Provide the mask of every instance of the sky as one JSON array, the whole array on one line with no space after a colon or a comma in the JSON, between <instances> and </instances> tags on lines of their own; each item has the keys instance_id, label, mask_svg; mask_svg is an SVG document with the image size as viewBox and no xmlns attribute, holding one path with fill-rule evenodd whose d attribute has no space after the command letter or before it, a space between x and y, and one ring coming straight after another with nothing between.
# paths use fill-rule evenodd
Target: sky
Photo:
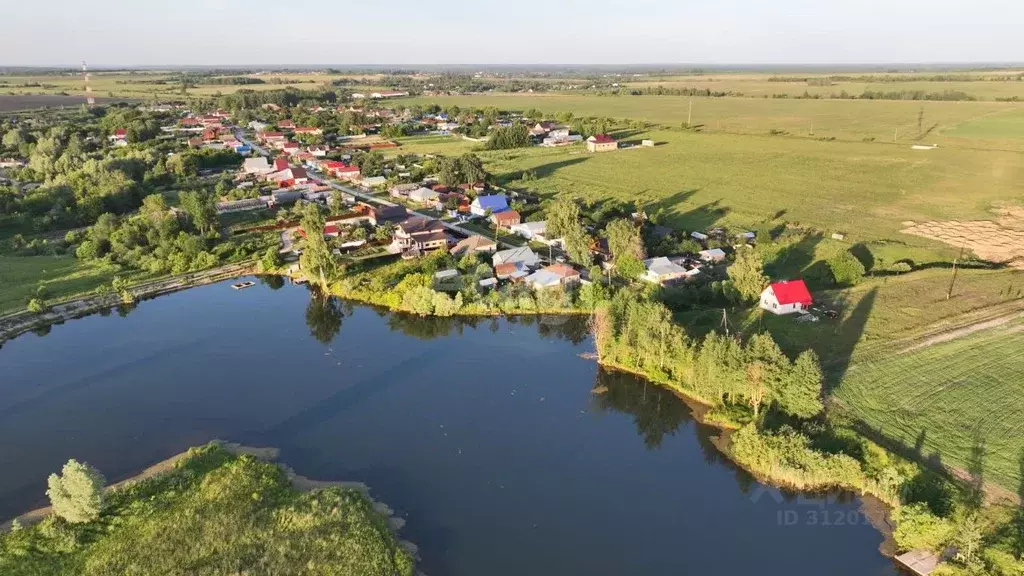
<instances>
[{"instance_id":1,"label":"sky","mask_svg":"<svg viewBox=\"0 0 1024 576\"><path fill-rule=\"evenodd\" d=\"M845 64L1024 62L1024 2L1017 0L701 0L364 0L360 1L228 0L137 0L49 1L0 0L3 30L0 36L0 66L64 66L87 60L91 66L232 65L485 64Z\"/></svg>"}]
</instances>

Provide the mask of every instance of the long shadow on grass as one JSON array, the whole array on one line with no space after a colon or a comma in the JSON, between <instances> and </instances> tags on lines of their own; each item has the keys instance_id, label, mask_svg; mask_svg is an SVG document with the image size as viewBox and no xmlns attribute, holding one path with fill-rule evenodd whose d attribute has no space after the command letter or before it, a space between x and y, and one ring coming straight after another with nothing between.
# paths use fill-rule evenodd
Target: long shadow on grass
<instances>
[{"instance_id":1,"label":"long shadow on grass","mask_svg":"<svg viewBox=\"0 0 1024 576\"><path fill-rule=\"evenodd\" d=\"M828 357L832 358L826 366L826 391L831 392L844 378L849 368L853 351L863 334L877 294L877 288L867 293L857 304L849 316L838 325L832 341L826 344L830 352Z\"/></svg>"},{"instance_id":2,"label":"long shadow on grass","mask_svg":"<svg viewBox=\"0 0 1024 576\"><path fill-rule=\"evenodd\" d=\"M647 205L645 209L649 215L659 215L659 222L668 222L687 231L703 231L712 227L728 214L731 209L721 205L721 200L706 203L702 205L687 209L685 203L700 189L689 189L678 192Z\"/></svg>"},{"instance_id":3,"label":"long shadow on grass","mask_svg":"<svg viewBox=\"0 0 1024 576\"><path fill-rule=\"evenodd\" d=\"M823 235L819 233L808 233L800 241L788 246L779 252L778 256L771 262L766 265L766 270L772 279L792 279L801 277L814 259L816 246L823 240ZM812 281L809 286L813 289L824 287L815 285Z\"/></svg>"}]
</instances>

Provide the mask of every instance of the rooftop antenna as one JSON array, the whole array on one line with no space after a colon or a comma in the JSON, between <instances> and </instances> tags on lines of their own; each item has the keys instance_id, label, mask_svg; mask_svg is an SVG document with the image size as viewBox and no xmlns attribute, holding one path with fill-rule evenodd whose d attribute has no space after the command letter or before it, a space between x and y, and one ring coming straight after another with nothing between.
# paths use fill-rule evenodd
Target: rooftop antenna
<instances>
[{"instance_id":1,"label":"rooftop antenna","mask_svg":"<svg viewBox=\"0 0 1024 576\"><path fill-rule=\"evenodd\" d=\"M95 103L95 99L92 94L92 89L89 82L90 76L87 67L87 63L83 59L82 64L82 77L84 82L86 98L86 102L89 107L92 107Z\"/></svg>"}]
</instances>

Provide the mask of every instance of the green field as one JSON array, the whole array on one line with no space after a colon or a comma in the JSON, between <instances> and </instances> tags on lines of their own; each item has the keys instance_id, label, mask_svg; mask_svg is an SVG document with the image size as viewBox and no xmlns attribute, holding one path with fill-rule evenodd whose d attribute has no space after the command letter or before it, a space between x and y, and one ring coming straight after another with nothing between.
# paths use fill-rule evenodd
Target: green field
<instances>
[{"instance_id":1,"label":"green field","mask_svg":"<svg viewBox=\"0 0 1024 576\"><path fill-rule=\"evenodd\" d=\"M115 274L113 270L83 263L72 256L53 257L49 256L14 257L0 256L0 314L24 308L28 300L36 296L38 286L43 285L50 297L65 297L90 292L102 285L109 285Z\"/></svg>"},{"instance_id":2,"label":"green field","mask_svg":"<svg viewBox=\"0 0 1024 576\"><path fill-rule=\"evenodd\" d=\"M795 136L849 140L873 139L877 142L892 142L895 135L898 143L909 145L918 141L918 114L923 111L921 140L928 143L963 146L962 139L946 139L943 132L962 124L996 114L1024 111L1023 103L979 102L937 102L838 100L805 100L750 98L693 98L692 124L702 125L704 130L746 134L766 134L772 130L780 130ZM676 128L688 119L690 98L679 96L610 96L538 94L534 95L483 95L423 98L403 101L411 102L521 110L536 108L548 114L569 110L577 115L636 119ZM1005 147L1005 138L976 137L971 139L970 146L996 149ZM1024 151L1024 140L1012 149Z\"/></svg>"},{"instance_id":3,"label":"green field","mask_svg":"<svg viewBox=\"0 0 1024 576\"><path fill-rule=\"evenodd\" d=\"M806 82L786 82L768 81L772 74L709 74L700 76L671 76L642 78L637 81L628 80L623 84L627 89L663 87L673 89L694 89L736 93L754 97L769 97L780 94L799 96L806 94L827 97L844 91L852 95L859 95L866 91L894 92L903 91L922 91L928 93L941 93L947 91L957 91L965 93L976 99L993 101L999 98L1024 98L1024 82L999 80L959 81L935 81L931 80L911 81L871 82L855 76L849 80L837 81L829 86L810 85ZM826 76L818 74L799 74L799 78ZM1020 73L1015 71L1000 74L1010 75Z\"/></svg>"},{"instance_id":4,"label":"green field","mask_svg":"<svg viewBox=\"0 0 1024 576\"><path fill-rule=\"evenodd\" d=\"M984 445L984 478L1016 492L1024 483L1024 359L1024 324L1013 323L952 341L854 366L836 392L846 412L873 429L908 446L920 446L919 455L924 458L938 456L943 464L962 470L969 470L973 450Z\"/></svg>"},{"instance_id":5,"label":"green field","mask_svg":"<svg viewBox=\"0 0 1024 576\"><path fill-rule=\"evenodd\" d=\"M661 131L631 136L653 138L659 146L588 155L582 147L540 148L483 153L488 169L502 180L517 177L522 170L534 170L538 179L518 185L549 194L564 194L591 199L613 198L642 203L651 213L662 209L669 222L686 230L704 229L717 223L749 227L770 220L783 211L782 221L831 232L844 231L850 240L891 240L918 246L936 244L898 233L906 220L990 219L992 207L1024 198L1024 157L1018 153L943 149L916 152L908 147L871 143L829 142L779 137ZM1003 168L994 172L993 164Z\"/></svg>"}]
</instances>

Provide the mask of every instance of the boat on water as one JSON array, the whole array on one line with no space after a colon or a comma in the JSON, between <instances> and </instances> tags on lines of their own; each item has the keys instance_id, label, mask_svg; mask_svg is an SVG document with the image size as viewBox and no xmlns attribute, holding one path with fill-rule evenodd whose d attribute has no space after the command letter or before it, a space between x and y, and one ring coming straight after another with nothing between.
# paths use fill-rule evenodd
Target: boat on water
<instances>
[{"instance_id":1,"label":"boat on water","mask_svg":"<svg viewBox=\"0 0 1024 576\"><path fill-rule=\"evenodd\" d=\"M231 286L234 290L239 290L251 287L255 285L255 282L251 281L245 281L243 282L236 283Z\"/></svg>"}]
</instances>

